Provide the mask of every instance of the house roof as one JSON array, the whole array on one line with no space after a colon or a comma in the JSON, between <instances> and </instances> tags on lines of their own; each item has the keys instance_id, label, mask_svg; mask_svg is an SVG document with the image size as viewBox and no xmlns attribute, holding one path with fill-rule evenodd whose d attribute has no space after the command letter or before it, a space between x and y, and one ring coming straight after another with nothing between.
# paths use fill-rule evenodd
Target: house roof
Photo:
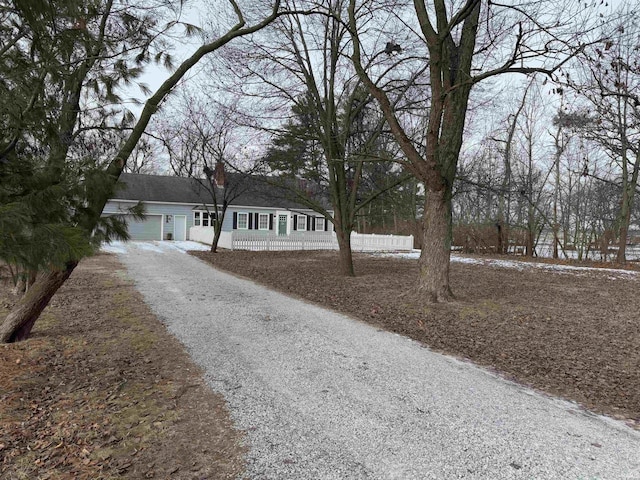
<instances>
[{"instance_id":1,"label":"house roof","mask_svg":"<svg viewBox=\"0 0 640 480\"><path fill-rule=\"evenodd\" d=\"M122 173L118 181L115 192L112 196L113 199L144 201L149 201L196 204L201 203L211 203L211 195L196 179L181 177Z\"/></svg>"},{"instance_id":2,"label":"house roof","mask_svg":"<svg viewBox=\"0 0 640 480\"><path fill-rule=\"evenodd\" d=\"M203 184L195 178L168 176L122 173L118 181L118 185L111 199L118 200L127 200L153 202L161 202L209 205L213 203L211 192ZM231 189L235 187L235 191L230 191L230 205L290 209L308 209L308 207L287 198L283 191L265 182L263 178L232 173L227 175ZM327 202L323 202L326 209Z\"/></svg>"}]
</instances>

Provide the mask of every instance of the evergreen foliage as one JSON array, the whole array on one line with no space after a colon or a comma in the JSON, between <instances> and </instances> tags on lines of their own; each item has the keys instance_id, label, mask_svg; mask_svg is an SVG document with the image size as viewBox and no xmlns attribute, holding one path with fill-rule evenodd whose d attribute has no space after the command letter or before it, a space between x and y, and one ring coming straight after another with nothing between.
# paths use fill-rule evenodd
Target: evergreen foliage
<instances>
[{"instance_id":1,"label":"evergreen foliage","mask_svg":"<svg viewBox=\"0 0 640 480\"><path fill-rule=\"evenodd\" d=\"M379 112L372 103L372 97L360 86L347 96L347 101L336 106L337 113L333 122L331 141L338 155L328 159L327 134L325 130L326 120L310 94L301 95L291 107L291 117L274 137L271 144L262 160L268 172L277 173L287 186L295 185L298 201L302 195L309 203L310 208L315 208L322 213L322 199L343 196L353 197L353 205L345 219L352 229L358 217L367 215L364 210L372 203L381 204L395 196L399 199L400 186L406 179L406 174L394 164L394 152L397 148L388 134L383 129L384 125Z\"/></svg>"},{"instance_id":2,"label":"evergreen foliage","mask_svg":"<svg viewBox=\"0 0 640 480\"><path fill-rule=\"evenodd\" d=\"M16 277L50 268L57 268L93 253L103 240L128 238L123 219L116 216L94 222L99 213L92 211L96 198L102 198L114 184L106 178L106 162L117 146L113 134L128 127L133 120L132 113L116 105L122 103L116 90L137 78L153 53L160 62L164 54L155 51L158 19L163 10L126 8L113 0L50 0L46 2L19 0L3 0L0 6L0 129L3 133L0 140L0 259L9 264ZM141 216L140 206L130 213Z\"/></svg>"}]
</instances>

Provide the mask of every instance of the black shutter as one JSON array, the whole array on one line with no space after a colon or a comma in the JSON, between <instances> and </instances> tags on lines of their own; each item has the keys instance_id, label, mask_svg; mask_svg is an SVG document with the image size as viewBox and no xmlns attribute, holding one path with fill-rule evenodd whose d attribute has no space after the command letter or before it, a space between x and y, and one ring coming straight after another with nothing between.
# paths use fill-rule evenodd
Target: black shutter
<instances>
[{"instance_id":1,"label":"black shutter","mask_svg":"<svg viewBox=\"0 0 640 480\"><path fill-rule=\"evenodd\" d=\"M269 223L269 230L273 230L274 228L274 214L270 214Z\"/></svg>"},{"instance_id":2,"label":"black shutter","mask_svg":"<svg viewBox=\"0 0 640 480\"><path fill-rule=\"evenodd\" d=\"M316 230L316 217L314 216L310 218L312 219L311 223L311 230L314 231Z\"/></svg>"},{"instance_id":3,"label":"black shutter","mask_svg":"<svg viewBox=\"0 0 640 480\"><path fill-rule=\"evenodd\" d=\"M254 229L258 230L259 228L259 213L254 213Z\"/></svg>"},{"instance_id":4,"label":"black shutter","mask_svg":"<svg viewBox=\"0 0 640 480\"><path fill-rule=\"evenodd\" d=\"M298 219L297 215L293 215L293 230L296 231L297 229L297 217Z\"/></svg>"},{"instance_id":5,"label":"black shutter","mask_svg":"<svg viewBox=\"0 0 640 480\"><path fill-rule=\"evenodd\" d=\"M250 212L248 215L248 228L249 230L253 229L253 216Z\"/></svg>"},{"instance_id":6,"label":"black shutter","mask_svg":"<svg viewBox=\"0 0 640 480\"><path fill-rule=\"evenodd\" d=\"M311 224L312 216L309 215L305 218L307 218L307 226L306 230L309 231L311 231Z\"/></svg>"},{"instance_id":7,"label":"black shutter","mask_svg":"<svg viewBox=\"0 0 640 480\"><path fill-rule=\"evenodd\" d=\"M325 217L324 230L324 231L328 231L328 225L329 223L327 219Z\"/></svg>"},{"instance_id":8,"label":"black shutter","mask_svg":"<svg viewBox=\"0 0 640 480\"><path fill-rule=\"evenodd\" d=\"M233 212L233 228L234 230L237 229L237 220L238 214L237 212Z\"/></svg>"}]
</instances>

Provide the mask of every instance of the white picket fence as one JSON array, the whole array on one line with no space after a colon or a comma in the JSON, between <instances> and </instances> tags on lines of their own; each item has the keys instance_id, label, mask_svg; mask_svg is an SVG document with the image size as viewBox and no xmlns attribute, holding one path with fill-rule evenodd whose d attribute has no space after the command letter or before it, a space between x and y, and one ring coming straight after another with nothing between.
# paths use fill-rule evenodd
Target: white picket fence
<instances>
[{"instance_id":1,"label":"white picket fence","mask_svg":"<svg viewBox=\"0 0 640 480\"><path fill-rule=\"evenodd\" d=\"M270 233L237 230L230 232L222 232L218 247L234 250L269 251L316 250L338 250L338 243L335 233L299 232L286 236L281 236ZM352 251L409 251L413 249L413 236L384 235L372 234L360 234L353 232L351 238ZM207 244L211 244L213 239L213 227L191 227L190 232L190 239L196 241Z\"/></svg>"},{"instance_id":2,"label":"white picket fence","mask_svg":"<svg viewBox=\"0 0 640 480\"><path fill-rule=\"evenodd\" d=\"M359 234L354 232L351 236L351 245L353 251L411 251L414 247L414 239L413 235L407 236L391 235L369 234Z\"/></svg>"}]
</instances>

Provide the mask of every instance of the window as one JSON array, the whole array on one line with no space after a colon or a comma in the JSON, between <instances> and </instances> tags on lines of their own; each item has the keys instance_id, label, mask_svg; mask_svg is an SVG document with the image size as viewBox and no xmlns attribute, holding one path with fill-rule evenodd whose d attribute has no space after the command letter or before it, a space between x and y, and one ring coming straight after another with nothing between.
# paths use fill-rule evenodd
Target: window
<instances>
[{"instance_id":1,"label":"window","mask_svg":"<svg viewBox=\"0 0 640 480\"><path fill-rule=\"evenodd\" d=\"M315 220L315 230L318 231L324 231L325 229L325 218L321 217L316 217Z\"/></svg>"},{"instance_id":2,"label":"window","mask_svg":"<svg viewBox=\"0 0 640 480\"><path fill-rule=\"evenodd\" d=\"M297 230L301 231L305 231L306 229L306 223L307 219L306 215L298 215L297 218Z\"/></svg>"},{"instance_id":3,"label":"window","mask_svg":"<svg viewBox=\"0 0 640 480\"><path fill-rule=\"evenodd\" d=\"M248 216L249 214L245 212L241 213L238 213L237 218L237 228L240 229L248 229Z\"/></svg>"},{"instance_id":4,"label":"window","mask_svg":"<svg viewBox=\"0 0 640 480\"><path fill-rule=\"evenodd\" d=\"M194 211L194 226L204 226L202 227L214 226L214 221L216 217L214 212L200 211Z\"/></svg>"},{"instance_id":5,"label":"window","mask_svg":"<svg viewBox=\"0 0 640 480\"><path fill-rule=\"evenodd\" d=\"M261 230L269 230L269 221L270 217L269 214L262 214L262 212L259 216L258 229Z\"/></svg>"}]
</instances>

